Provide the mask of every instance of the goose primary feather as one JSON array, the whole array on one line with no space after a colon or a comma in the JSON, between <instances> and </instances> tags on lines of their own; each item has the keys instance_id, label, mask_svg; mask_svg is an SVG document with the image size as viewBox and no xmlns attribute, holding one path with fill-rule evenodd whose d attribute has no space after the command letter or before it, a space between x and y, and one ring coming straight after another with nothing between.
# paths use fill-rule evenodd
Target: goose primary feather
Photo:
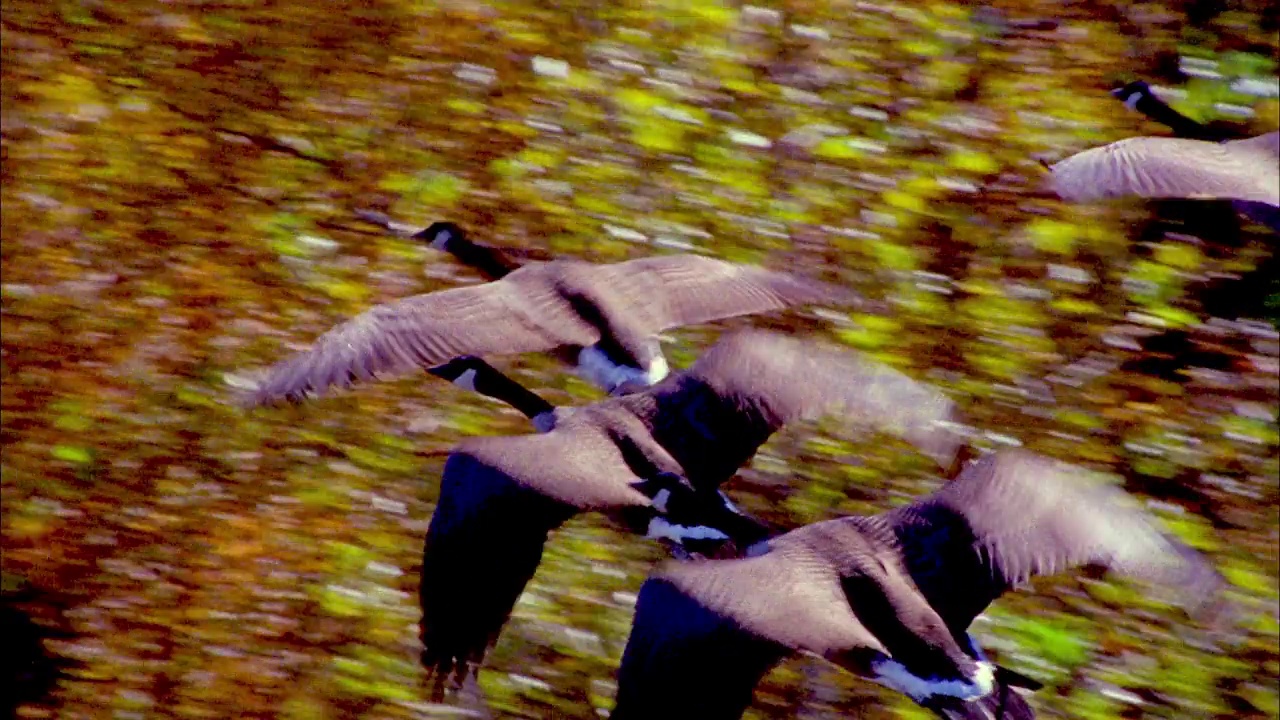
<instances>
[{"instance_id":1,"label":"goose primary feather","mask_svg":"<svg viewBox=\"0 0 1280 720\"><path fill-rule=\"evenodd\" d=\"M813 303L858 306L862 298L847 289L785 273L686 253L601 265L572 260L528 264L493 282L410 297L372 308L324 333L310 348L269 367L249 401L258 405L284 399L296 402L308 394L431 367L462 355L493 355L580 348L579 364L593 374L591 379L611 391L626 381L651 384L668 373L655 334L672 328Z\"/></svg>"},{"instance_id":2,"label":"goose primary feather","mask_svg":"<svg viewBox=\"0 0 1280 720\"><path fill-rule=\"evenodd\" d=\"M557 408L554 429L544 434L467 439L457 446L445 463L439 502L426 534L421 580L423 663L441 676L478 664L494 641L539 562L548 533L580 511L604 511L615 515L635 532L673 540L730 535L711 526L722 522L672 517L659 491L642 491L657 476L677 477L696 495L717 492L774 432L791 422L832 414L901 436L947 467L963 442L950 424L958 416L952 402L942 393L851 350L763 331L740 331L725 336L691 366L642 391L576 408Z\"/></svg>"},{"instance_id":3,"label":"goose primary feather","mask_svg":"<svg viewBox=\"0 0 1280 720\"><path fill-rule=\"evenodd\" d=\"M742 559L664 564L641 588L632 632L621 663L614 720L641 718L739 718L751 701L753 688L768 670L792 652L810 653L906 694L943 718L1031 718L1031 708L1011 687L1037 688L1038 683L991 664L967 632L972 620L1006 591L1036 576L1059 573L1080 565L1095 565L1171 589L1196 610L1212 607L1225 582L1204 557L1162 532L1157 523L1127 495L1081 469L1020 450L988 455L967 466L954 480L912 504L874 516L842 518L808 525L756 545Z\"/></svg>"}]
</instances>

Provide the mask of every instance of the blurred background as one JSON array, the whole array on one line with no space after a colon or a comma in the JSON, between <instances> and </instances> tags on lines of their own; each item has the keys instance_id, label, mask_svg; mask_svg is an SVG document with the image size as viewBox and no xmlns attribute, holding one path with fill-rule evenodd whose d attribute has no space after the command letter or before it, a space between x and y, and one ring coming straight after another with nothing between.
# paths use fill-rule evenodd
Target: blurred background
<instances>
[{"instance_id":1,"label":"blurred background","mask_svg":"<svg viewBox=\"0 0 1280 720\"><path fill-rule=\"evenodd\" d=\"M443 458L422 456L471 435L531 432L515 411L425 375L363 386L297 407L241 411L229 403L237 378L302 346L333 324L381 301L481 280L454 259L354 220L354 207L376 207L409 224L454 219L482 243L604 262L684 249L823 276L886 302L882 314L792 313L750 322L834 337L945 388L975 419L976 445L1019 446L1124 476L1178 534L1213 556L1247 609L1224 643L1125 584L1075 577L1043 580L998 602L974 630L1000 660L1049 684L1033 702L1046 718L1278 718L1278 357L1273 235L1197 203L1064 204L1040 192L1040 162L1135 134L1169 134L1108 94L1127 80L1148 79L1184 114L1254 133L1277 129L1277 2L884 2L788 0L749 5L713 0L523 2L8 0L2 10L3 555L5 700L23 718L456 718L426 701L417 660L417 571ZM497 717L588 718L607 715L637 590L661 548L583 515L552 537L545 560L480 677ZM826 424L787 428L726 489L748 510L786 526L891 507L938 486L927 462L902 446ZM924 718L906 698L809 660L791 659L767 677L747 718ZM494 363L556 403L581 404L601 395L540 356L495 358ZM681 368L734 322L673 333L667 355Z\"/></svg>"}]
</instances>

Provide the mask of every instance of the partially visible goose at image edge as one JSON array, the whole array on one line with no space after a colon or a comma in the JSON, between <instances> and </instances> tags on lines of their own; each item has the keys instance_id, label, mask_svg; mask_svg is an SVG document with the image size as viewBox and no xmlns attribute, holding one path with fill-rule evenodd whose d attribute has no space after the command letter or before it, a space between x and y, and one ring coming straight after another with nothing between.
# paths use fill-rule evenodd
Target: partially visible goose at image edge
<instances>
[{"instance_id":1,"label":"partially visible goose at image edge","mask_svg":"<svg viewBox=\"0 0 1280 720\"><path fill-rule=\"evenodd\" d=\"M905 694L940 717L956 720L1028 720L1035 713L1017 689L1037 690L1041 683L991 663L968 632L971 622L1005 592L1040 575L1052 575L1080 565L1092 565L1151 582L1170 591L1196 615L1219 622L1233 618L1232 602L1221 596L1226 581L1204 556L1162 532L1157 522L1132 497L1086 470L1020 450L989 454L968 465L954 480L912 504L873 516L850 516L805 526L748 548L743 559L665 563L641 586L633 628L621 662L617 700L611 719L734 720L752 703L754 687L773 666L796 651L821 657L855 674Z\"/></svg>"},{"instance_id":2,"label":"partially visible goose at image edge","mask_svg":"<svg viewBox=\"0 0 1280 720\"><path fill-rule=\"evenodd\" d=\"M438 365L460 356L577 350L578 370L609 393L625 383L651 385L669 373L656 334L668 329L809 304L857 307L866 304L861 295L841 287L783 272L691 254L675 254L602 265L567 259L530 263L493 282L417 295L374 307L327 331L308 348L268 368L246 404L257 405L285 399L296 403L309 394L321 394L330 386L349 387L355 382L398 375Z\"/></svg>"},{"instance_id":3,"label":"partially visible goose at image edge","mask_svg":"<svg viewBox=\"0 0 1280 720\"><path fill-rule=\"evenodd\" d=\"M1178 112L1159 97L1154 88L1144 81L1136 80L1112 91L1112 95L1123 102L1126 106L1170 128L1177 137L1216 142L1247 139L1248 135L1244 128L1224 123L1200 123ZM1275 231L1280 232L1280 207L1263 202L1231 199L1234 210Z\"/></svg>"},{"instance_id":4,"label":"partially visible goose at image edge","mask_svg":"<svg viewBox=\"0 0 1280 720\"><path fill-rule=\"evenodd\" d=\"M1083 151L1049 166L1048 185L1063 199L1074 202L1085 202L1130 196L1149 198L1221 199L1264 204L1273 207L1280 205L1280 132L1270 132L1256 137L1219 143L1192 139L1163 137L1135 137Z\"/></svg>"},{"instance_id":5,"label":"partially visible goose at image edge","mask_svg":"<svg viewBox=\"0 0 1280 720\"><path fill-rule=\"evenodd\" d=\"M828 416L900 437L949 470L964 449L956 406L944 393L848 348L762 331L738 331L722 338L687 370L676 372L657 384L633 393L574 408L556 407L554 429L544 434L470 438L460 443L445 461L437 506L427 531L421 575L423 665L442 682L451 673L460 680L469 666L477 669L539 565L547 534L581 511L607 512L637 533L678 543L707 538L755 541L765 535L715 494L775 432L788 423ZM689 526L668 507L682 487L689 500L720 516Z\"/></svg>"}]
</instances>

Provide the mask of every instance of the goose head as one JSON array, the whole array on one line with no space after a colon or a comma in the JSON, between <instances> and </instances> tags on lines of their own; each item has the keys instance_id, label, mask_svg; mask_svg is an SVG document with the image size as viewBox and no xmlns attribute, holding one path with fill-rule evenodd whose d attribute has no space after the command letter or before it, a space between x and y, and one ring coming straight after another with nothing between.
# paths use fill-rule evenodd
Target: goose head
<instances>
[{"instance_id":1,"label":"goose head","mask_svg":"<svg viewBox=\"0 0 1280 720\"><path fill-rule=\"evenodd\" d=\"M455 253L458 248L467 243L464 232L456 224L446 221L433 222L428 228L411 235L411 239L422 241L431 248L436 250Z\"/></svg>"},{"instance_id":2,"label":"goose head","mask_svg":"<svg viewBox=\"0 0 1280 720\"><path fill-rule=\"evenodd\" d=\"M1145 81L1141 80L1135 80L1121 87L1112 90L1111 94L1131 109L1135 109L1135 105L1144 97L1149 97L1152 93L1150 85Z\"/></svg>"}]
</instances>

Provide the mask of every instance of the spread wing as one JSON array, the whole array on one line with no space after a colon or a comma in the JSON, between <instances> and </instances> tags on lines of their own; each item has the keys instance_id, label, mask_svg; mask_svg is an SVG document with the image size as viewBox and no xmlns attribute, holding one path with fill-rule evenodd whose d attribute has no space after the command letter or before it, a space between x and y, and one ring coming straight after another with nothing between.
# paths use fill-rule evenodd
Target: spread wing
<instances>
[{"instance_id":1,"label":"spread wing","mask_svg":"<svg viewBox=\"0 0 1280 720\"><path fill-rule=\"evenodd\" d=\"M1171 588L1194 602L1207 601L1225 584L1222 578L1203 556L1160 531L1155 518L1143 511L1133 498L1084 470L1021 450L984 456L935 493L912 504L876 517L889 524L906 554L907 568L918 586L954 632L961 632L1004 591L1035 576L1055 574L1080 565L1094 565Z\"/></svg>"},{"instance_id":2,"label":"spread wing","mask_svg":"<svg viewBox=\"0 0 1280 720\"><path fill-rule=\"evenodd\" d=\"M1081 152L1051 166L1050 186L1063 198L1072 201L1090 201L1133 195L1149 198L1234 199L1280 205L1280 176L1275 148L1277 132L1253 138L1221 143L1179 138L1151 137L1131 138Z\"/></svg>"},{"instance_id":3,"label":"spread wing","mask_svg":"<svg viewBox=\"0 0 1280 720\"><path fill-rule=\"evenodd\" d=\"M776 311L799 305L814 304L849 306L863 304L863 298L852 290L795 275L693 254L680 254L639 259L609 266L620 274L644 276L647 281L636 286L645 288L652 297L636 298L654 332L727 318Z\"/></svg>"},{"instance_id":4,"label":"spread wing","mask_svg":"<svg viewBox=\"0 0 1280 720\"><path fill-rule=\"evenodd\" d=\"M441 680L452 673L460 676L468 666L478 665L495 642L525 586L538 567L548 533L573 514L573 509L516 483L481 460L462 452L451 455L445 466L438 503L426 534L420 584L422 657L423 665Z\"/></svg>"},{"instance_id":5,"label":"spread wing","mask_svg":"<svg viewBox=\"0 0 1280 720\"><path fill-rule=\"evenodd\" d=\"M792 651L804 651L821 655L856 647L884 650L880 642L859 623L847 602L840 570L808 549L782 536L769 541L769 548L753 557L685 563L667 562L654 574L707 610L746 632Z\"/></svg>"},{"instance_id":6,"label":"spread wing","mask_svg":"<svg viewBox=\"0 0 1280 720\"><path fill-rule=\"evenodd\" d=\"M720 393L737 399L743 408L763 408L776 425L828 415L838 415L902 437L945 467L949 467L962 445L962 438L950 429L959 412L945 393L851 349L811 339L793 337L767 331L749 330L727 335L694 363L687 373L717 389Z\"/></svg>"},{"instance_id":7,"label":"spread wing","mask_svg":"<svg viewBox=\"0 0 1280 720\"><path fill-rule=\"evenodd\" d=\"M297 402L308 392L321 393L331 386L350 387L353 382L403 374L437 365L460 355L482 355L544 351L564 345L588 345L599 339L599 332L580 318L571 306L548 285L508 280L414 296L375 307L331 329L315 341L309 349L289 357L268 369L253 395L251 404L263 404L284 398Z\"/></svg>"}]
</instances>

